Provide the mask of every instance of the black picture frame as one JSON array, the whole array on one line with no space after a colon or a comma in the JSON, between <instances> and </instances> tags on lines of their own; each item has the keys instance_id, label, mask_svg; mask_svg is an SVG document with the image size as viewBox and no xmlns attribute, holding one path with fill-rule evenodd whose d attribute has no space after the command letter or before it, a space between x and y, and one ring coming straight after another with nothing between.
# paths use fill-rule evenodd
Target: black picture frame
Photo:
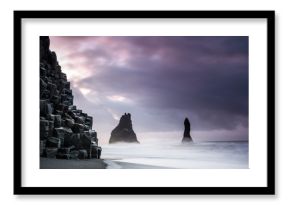
<instances>
[{"instance_id":1,"label":"black picture frame","mask_svg":"<svg viewBox=\"0 0 290 205\"><path fill-rule=\"evenodd\" d=\"M49 194L60 195L93 195L97 194L106 195L129 195L191 195L195 194L202 195L207 194L216 195L220 194L235 195L243 195L241 194L253 195L257 194L262 195L271 195L275 194L275 11L14 11L14 194L19 195L45 195ZM267 186L265 187L22 187L22 165L21 154L22 132L21 134L22 123L21 119L22 115L22 96L21 87L22 70L21 66L22 54L21 55L22 19L35 18L41 19L52 18L140 18L144 19L149 18L216 18L225 19L229 18L240 19L247 19L251 18L258 19L266 19L267 23Z\"/></svg>"}]
</instances>

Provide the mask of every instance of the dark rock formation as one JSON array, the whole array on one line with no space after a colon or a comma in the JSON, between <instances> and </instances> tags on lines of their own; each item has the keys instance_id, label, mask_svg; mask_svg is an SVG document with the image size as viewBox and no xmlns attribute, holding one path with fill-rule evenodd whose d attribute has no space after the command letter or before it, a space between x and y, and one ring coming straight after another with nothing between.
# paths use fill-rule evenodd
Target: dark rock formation
<instances>
[{"instance_id":1,"label":"dark rock formation","mask_svg":"<svg viewBox=\"0 0 290 205\"><path fill-rule=\"evenodd\" d=\"M184 125L184 132L183 136L182 143L193 142L193 141L190 135L190 123L188 119L189 118L185 118Z\"/></svg>"},{"instance_id":2,"label":"dark rock formation","mask_svg":"<svg viewBox=\"0 0 290 205\"><path fill-rule=\"evenodd\" d=\"M111 132L111 136L109 142L110 143L122 142L139 143L136 136L135 132L133 131L131 117L130 113L126 114L126 112L121 118L119 123L117 127Z\"/></svg>"},{"instance_id":3,"label":"dark rock formation","mask_svg":"<svg viewBox=\"0 0 290 205\"><path fill-rule=\"evenodd\" d=\"M75 107L73 104L73 98L72 91L70 88L70 84L67 80L66 74L61 71L61 67L58 63L56 54L49 49L50 41L49 37L45 36L41 36L40 39L40 155L45 157L65 159L76 158L88 158L92 157L96 158L100 156L101 149L98 145L97 133L92 128L93 122L93 118Z\"/></svg>"}]
</instances>

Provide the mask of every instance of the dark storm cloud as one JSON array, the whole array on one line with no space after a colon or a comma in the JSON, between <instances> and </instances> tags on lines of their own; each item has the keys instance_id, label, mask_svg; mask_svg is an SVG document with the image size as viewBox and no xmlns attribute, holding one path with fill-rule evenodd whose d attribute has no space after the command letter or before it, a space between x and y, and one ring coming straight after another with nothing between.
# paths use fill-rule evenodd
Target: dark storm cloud
<instances>
[{"instance_id":1,"label":"dark storm cloud","mask_svg":"<svg viewBox=\"0 0 290 205\"><path fill-rule=\"evenodd\" d=\"M82 58L85 66L90 75L79 80L76 87L89 89L100 93L103 97L101 101L105 104L110 103L104 99L108 96L121 96L132 101L131 105L127 105L122 102L111 103L110 107L121 113L127 111L122 109L129 108L135 112L134 116L142 125L145 131L149 121L155 120L154 130L176 129L175 125L183 121L185 116L190 117L194 128L198 130L226 129L231 130L236 129L239 125L247 128L248 120L248 37L222 37L101 37L55 38L59 43L66 44L66 55L73 64L73 59ZM74 51L68 53L70 48Z\"/></svg>"}]
</instances>

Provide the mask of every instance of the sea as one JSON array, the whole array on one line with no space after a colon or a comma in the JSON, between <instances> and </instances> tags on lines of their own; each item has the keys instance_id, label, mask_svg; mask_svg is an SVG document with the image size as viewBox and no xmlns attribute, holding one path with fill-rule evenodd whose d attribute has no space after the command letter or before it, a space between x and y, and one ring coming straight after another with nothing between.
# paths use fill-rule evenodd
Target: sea
<instances>
[{"instance_id":1,"label":"sea","mask_svg":"<svg viewBox=\"0 0 290 205\"><path fill-rule=\"evenodd\" d=\"M137 144L133 143L119 143L102 145L102 157L108 165L107 169L145 169L149 168L164 169L249 169L249 156L248 141L210 141L208 142L197 142L184 144L175 142L151 143L143 143Z\"/></svg>"}]
</instances>

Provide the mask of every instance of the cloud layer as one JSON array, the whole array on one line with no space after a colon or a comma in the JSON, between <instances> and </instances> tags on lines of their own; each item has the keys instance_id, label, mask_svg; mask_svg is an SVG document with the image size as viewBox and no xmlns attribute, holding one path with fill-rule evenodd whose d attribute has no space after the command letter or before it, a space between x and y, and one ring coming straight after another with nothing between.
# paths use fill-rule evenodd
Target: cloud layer
<instances>
[{"instance_id":1,"label":"cloud layer","mask_svg":"<svg viewBox=\"0 0 290 205\"><path fill-rule=\"evenodd\" d=\"M111 130L116 126L118 118L125 112L131 112L133 120L133 125L136 132L171 132L182 131L184 118L188 117L191 121L192 129L199 132L214 133L218 130L226 132L232 132L235 139L247 139L248 121L248 37L229 37L225 36L215 37L170 37L135 37L129 36L127 37L51 37L51 49L56 51L59 62L72 84L75 97L75 102L81 109L94 116L94 127L105 138L109 137ZM214 141L222 137L211 136Z\"/></svg>"}]
</instances>

